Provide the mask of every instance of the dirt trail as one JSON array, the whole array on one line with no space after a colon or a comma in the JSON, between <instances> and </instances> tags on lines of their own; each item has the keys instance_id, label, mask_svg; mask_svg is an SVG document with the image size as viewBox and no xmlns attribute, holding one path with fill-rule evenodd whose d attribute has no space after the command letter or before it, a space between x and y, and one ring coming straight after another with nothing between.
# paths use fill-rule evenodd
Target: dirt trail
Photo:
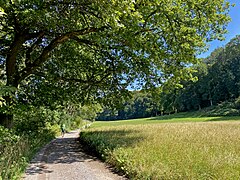
<instances>
[{"instance_id":1,"label":"dirt trail","mask_svg":"<svg viewBox=\"0 0 240 180\"><path fill-rule=\"evenodd\" d=\"M77 131L73 131L66 134L64 138L58 138L54 140L42 149L36 156L32 161L25 173L23 179L28 180L123 180L127 178L119 176L110 171L110 170L106 165L95 158L84 153L77 139L79 132Z\"/></svg>"}]
</instances>

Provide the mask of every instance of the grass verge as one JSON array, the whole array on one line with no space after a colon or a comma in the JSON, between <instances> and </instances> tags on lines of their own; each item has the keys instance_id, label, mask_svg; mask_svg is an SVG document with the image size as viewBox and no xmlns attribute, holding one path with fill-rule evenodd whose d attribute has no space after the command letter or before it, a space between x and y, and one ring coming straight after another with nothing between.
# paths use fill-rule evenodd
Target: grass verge
<instances>
[{"instance_id":1,"label":"grass verge","mask_svg":"<svg viewBox=\"0 0 240 180\"><path fill-rule=\"evenodd\" d=\"M19 136L15 135L12 131L5 129L2 127L0 127L0 180L3 179L3 180L8 179L14 180L15 179L20 179L22 174L26 168L29 162L38 150L47 143L54 138L54 133L50 132L51 131L37 132L36 133L29 135L23 135Z\"/></svg>"},{"instance_id":2,"label":"grass verge","mask_svg":"<svg viewBox=\"0 0 240 180\"><path fill-rule=\"evenodd\" d=\"M120 122L125 124L112 125L106 124L102 125L99 123L81 133L80 137L83 142L91 148L97 151L105 161L113 165L118 171L122 171L132 179L240 179L240 122L236 121L225 121L218 117L202 120L205 122L197 122L189 117L189 120L183 120L184 123L176 123L179 121L173 118L171 122L165 121L159 121L162 123L152 123L153 120L144 119L139 124L128 121ZM226 120L237 120L236 116L235 118ZM210 122L214 120L216 122Z\"/></svg>"}]
</instances>

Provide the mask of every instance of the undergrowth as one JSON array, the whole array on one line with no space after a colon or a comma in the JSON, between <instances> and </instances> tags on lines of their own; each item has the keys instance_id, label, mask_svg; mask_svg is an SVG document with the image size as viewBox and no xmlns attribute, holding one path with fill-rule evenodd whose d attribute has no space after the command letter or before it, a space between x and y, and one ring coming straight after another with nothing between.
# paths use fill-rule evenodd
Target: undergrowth
<instances>
[{"instance_id":1,"label":"undergrowth","mask_svg":"<svg viewBox=\"0 0 240 180\"><path fill-rule=\"evenodd\" d=\"M5 129L4 127L0 126L0 179L4 179L2 180L9 179L20 179L21 174L23 173L27 165L37 151L44 145L54 138L54 133L50 132L52 131L45 130L41 132L37 132L30 134L32 135L26 134L16 135L14 131L12 130Z\"/></svg>"}]
</instances>

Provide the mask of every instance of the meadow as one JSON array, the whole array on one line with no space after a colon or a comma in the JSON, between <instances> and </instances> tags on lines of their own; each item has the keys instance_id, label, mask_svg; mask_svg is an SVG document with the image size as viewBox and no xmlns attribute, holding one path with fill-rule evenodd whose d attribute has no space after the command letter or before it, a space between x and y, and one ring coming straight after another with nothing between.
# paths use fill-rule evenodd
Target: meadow
<instances>
[{"instance_id":1,"label":"meadow","mask_svg":"<svg viewBox=\"0 0 240 180\"><path fill-rule=\"evenodd\" d=\"M238 116L232 117L200 117L187 113L180 114L161 117L107 122L96 122L88 129L82 132L80 136L82 142L90 148L95 150L106 162L114 166L116 170L125 173L130 179L240 179L240 121Z\"/></svg>"}]
</instances>

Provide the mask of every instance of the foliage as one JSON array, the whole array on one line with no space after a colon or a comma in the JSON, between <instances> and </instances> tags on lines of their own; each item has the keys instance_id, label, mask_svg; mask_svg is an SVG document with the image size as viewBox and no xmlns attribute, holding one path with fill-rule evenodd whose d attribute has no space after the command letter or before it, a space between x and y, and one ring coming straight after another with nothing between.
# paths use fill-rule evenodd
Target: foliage
<instances>
[{"instance_id":1,"label":"foliage","mask_svg":"<svg viewBox=\"0 0 240 180\"><path fill-rule=\"evenodd\" d=\"M180 108L181 111L195 110L210 106L219 104L225 101L232 101L240 96L239 91L240 87L239 84L240 74L238 69L239 63L240 51L239 36L234 37L225 47L216 49L209 57L203 60L204 64L200 67L197 67L199 71L195 74L198 78L198 82L186 82L182 83L185 84L184 88L179 91L176 95L178 98L178 103L181 104L181 109L179 106L176 108Z\"/></svg>"},{"instance_id":2,"label":"foliage","mask_svg":"<svg viewBox=\"0 0 240 180\"><path fill-rule=\"evenodd\" d=\"M19 134L17 135L15 131L6 129L4 127L0 126L0 179L19 179L21 174L23 173L27 165L27 164L32 158L36 151L48 142L53 138L55 134L52 131L34 132L30 135L23 134Z\"/></svg>"},{"instance_id":3,"label":"foliage","mask_svg":"<svg viewBox=\"0 0 240 180\"><path fill-rule=\"evenodd\" d=\"M116 122L112 122L112 126L106 126L106 122L102 122L102 127L88 129L81 133L81 139L101 154L107 162L112 164L118 170L123 172L132 179L212 179L238 179L239 175L238 171L240 167L239 140L238 136L239 132L239 122L205 122L183 123L167 123L155 124L162 121L155 121L154 125L148 123L152 121L145 121L145 124L137 125L127 125L129 121L121 121L123 125L115 126ZM180 115L183 121L185 116ZM135 120L136 124L140 121Z\"/></svg>"},{"instance_id":4,"label":"foliage","mask_svg":"<svg viewBox=\"0 0 240 180\"><path fill-rule=\"evenodd\" d=\"M196 55L203 50L206 42L215 39L222 39L227 24L230 20L228 16L229 3L222 0L216 0L210 3L203 1L190 0L186 2L180 0L134 1L130 0L118 1L114 0L106 1L102 0L96 1L87 0L82 2L68 0L64 1L10 0L2 0L0 4L0 124L9 125L3 121L10 121L13 117L15 125L11 136L4 130L0 130L11 138L17 137L16 144L6 145L3 153L16 152L16 158L4 153L4 163L12 162L5 167L11 166L18 168L18 164L25 161L18 160L24 157L22 152L31 152L51 138L59 129L58 124L65 123L68 128L78 127L83 119L93 121L101 107L96 102L102 103L109 106L121 104L130 93L125 89L131 85L138 85L152 88L167 81L170 85L177 84L186 78L191 79L192 70L189 65L197 63ZM136 93L134 97L134 102L126 102L127 108L125 117L135 117L148 116L152 113L158 113L158 109L151 107L160 105L153 95ZM169 113L176 109L176 103L169 105L165 103L159 110L163 111L166 105ZM14 178L12 172L19 170L9 168L9 172L4 171L4 178ZM176 98L169 92L165 97L166 102ZM130 111L133 106L136 111Z\"/></svg>"},{"instance_id":5,"label":"foliage","mask_svg":"<svg viewBox=\"0 0 240 180\"><path fill-rule=\"evenodd\" d=\"M6 106L6 101L4 100L4 96L14 96L14 94L16 90L16 88L14 87L9 86L5 86L0 83L0 108L4 106Z\"/></svg>"},{"instance_id":6,"label":"foliage","mask_svg":"<svg viewBox=\"0 0 240 180\"><path fill-rule=\"evenodd\" d=\"M67 120L66 125L68 121L68 118L72 118L65 113L61 111L53 110L53 111L49 109L42 107L35 107L31 106L25 107L27 106L23 106L20 108L18 108L17 112L15 112L14 122L15 124L14 128L15 128L17 132L22 133L30 134L35 133L41 133L46 130L50 127L56 124L64 123L62 122Z\"/></svg>"},{"instance_id":7,"label":"foliage","mask_svg":"<svg viewBox=\"0 0 240 180\"><path fill-rule=\"evenodd\" d=\"M118 108L119 109L109 107L105 107L103 112L99 113L97 117L97 120L110 120L129 119L133 119L138 118L149 117L158 115L159 111L159 98L155 97L157 96L156 94L145 91L141 90L143 91L132 91L131 93L131 97L127 99L123 102L122 106Z\"/></svg>"},{"instance_id":8,"label":"foliage","mask_svg":"<svg viewBox=\"0 0 240 180\"><path fill-rule=\"evenodd\" d=\"M20 105L14 108L14 128L11 130L6 129L1 126L0 127L0 172L2 179L19 179L19 177L26 167L28 162L32 159L33 155L43 146L56 136L60 134L60 128L59 124L65 123L68 129L72 128L74 123L76 122L77 114L75 111L74 106L67 106L64 108L60 108L56 110L52 110L48 108L42 106L38 107L32 106ZM82 119L74 128L79 128L81 124Z\"/></svg>"},{"instance_id":9,"label":"foliage","mask_svg":"<svg viewBox=\"0 0 240 180\"><path fill-rule=\"evenodd\" d=\"M26 166L26 161L23 154L22 154L26 150L22 148L25 147L29 145L27 141L19 136L15 135L13 132L3 128L4 127L0 126L0 175L1 179L16 179L16 175L19 175L19 171L22 171L21 167Z\"/></svg>"},{"instance_id":10,"label":"foliage","mask_svg":"<svg viewBox=\"0 0 240 180\"><path fill-rule=\"evenodd\" d=\"M79 116L84 120L93 121L91 122L95 121L96 117L97 117L97 113L100 113L102 110L102 106L101 108L100 104L93 104L91 105L86 105L81 107L80 109Z\"/></svg>"},{"instance_id":11,"label":"foliage","mask_svg":"<svg viewBox=\"0 0 240 180\"><path fill-rule=\"evenodd\" d=\"M231 40L225 47L218 48L212 52L210 56L202 60L202 63L200 63L191 67L193 74L197 80L188 80L181 81L181 86L172 86L173 82L171 80L167 81L161 86L155 89L155 95L151 95L148 93L142 91L141 93L133 92L133 98L125 102L122 110L111 113L114 115L102 114L100 115L99 119L127 119L131 118L155 116L159 114L169 114L178 112L193 111L199 110L211 106L215 106L210 110L206 109L206 115L214 116L219 115L219 116L226 115L239 115L239 106L234 104L235 99L239 97L240 81L240 74L238 68L240 64L240 44L239 42L240 36L237 36ZM142 104L142 108L137 108L138 104ZM134 115L134 113L142 114L140 116ZM137 98L137 93L142 98ZM108 108L105 112L111 112ZM137 103L137 99L141 100ZM127 112L133 113L131 115Z\"/></svg>"},{"instance_id":12,"label":"foliage","mask_svg":"<svg viewBox=\"0 0 240 180\"><path fill-rule=\"evenodd\" d=\"M211 106L203 109L198 112L207 116L239 116L240 114L239 102L239 98L237 98L237 99L229 101L225 101L221 103L216 106Z\"/></svg>"},{"instance_id":13,"label":"foliage","mask_svg":"<svg viewBox=\"0 0 240 180\"><path fill-rule=\"evenodd\" d=\"M70 0L64 1L12 0L2 0L0 4L0 55L0 64L1 80L4 86L11 86L18 89L16 96L18 101L28 103L33 101L37 104L42 102L48 105L57 105L70 102L76 104L97 101L116 104L122 96L127 94L126 88L137 80L139 85L151 87L170 78L175 83L179 82L188 72L187 65L197 62L196 55L203 50L206 42L215 39L222 39L225 32L225 28L230 19L228 15L229 3L222 0L217 0L210 2L190 0L186 2L180 0L160 1L136 1L128 0L120 1L112 0L108 1L100 0L93 3L89 0L80 2ZM12 103L12 97L8 96L5 99L7 105ZM103 97L109 98L106 102Z\"/></svg>"},{"instance_id":14,"label":"foliage","mask_svg":"<svg viewBox=\"0 0 240 180\"><path fill-rule=\"evenodd\" d=\"M178 86L173 86L174 82L169 80L159 87L154 89L154 93L144 92L145 91L137 92L139 91L132 92L132 99L125 101L121 110L116 111L109 109L105 109L104 113L100 114L99 119L104 120L125 119L141 117L145 117L168 114L179 112L192 111L200 110L210 106L215 106L202 111L206 111L206 115L216 116L229 115L239 115L239 106L234 101L240 96L239 92L240 86L240 74L237 67L239 67L240 47L239 41L240 37L236 36L226 46L217 49L208 57L202 60L202 62L196 65L189 67L193 73L193 76L187 80L183 80Z\"/></svg>"},{"instance_id":15,"label":"foliage","mask_svg":"<svg viewBox=\"0 0 240 180\"><path fill-rule=\"evenodd\" d=\"M56 109L51 109L45 106L34 106L20 105L15 108L14 115L15 113L14 120L14 128L16 132L29 134L33 133L38 132L40 133L53 127L57 130L55 131L58 132L61 124L65 124L67 129L76 129L81 127L83 120L94 121L97 115L97 112L101 112L101 107L99 104L82 106L73 104L65 104L65 107L60 106Z\"/></svg>"}]
</instances>

